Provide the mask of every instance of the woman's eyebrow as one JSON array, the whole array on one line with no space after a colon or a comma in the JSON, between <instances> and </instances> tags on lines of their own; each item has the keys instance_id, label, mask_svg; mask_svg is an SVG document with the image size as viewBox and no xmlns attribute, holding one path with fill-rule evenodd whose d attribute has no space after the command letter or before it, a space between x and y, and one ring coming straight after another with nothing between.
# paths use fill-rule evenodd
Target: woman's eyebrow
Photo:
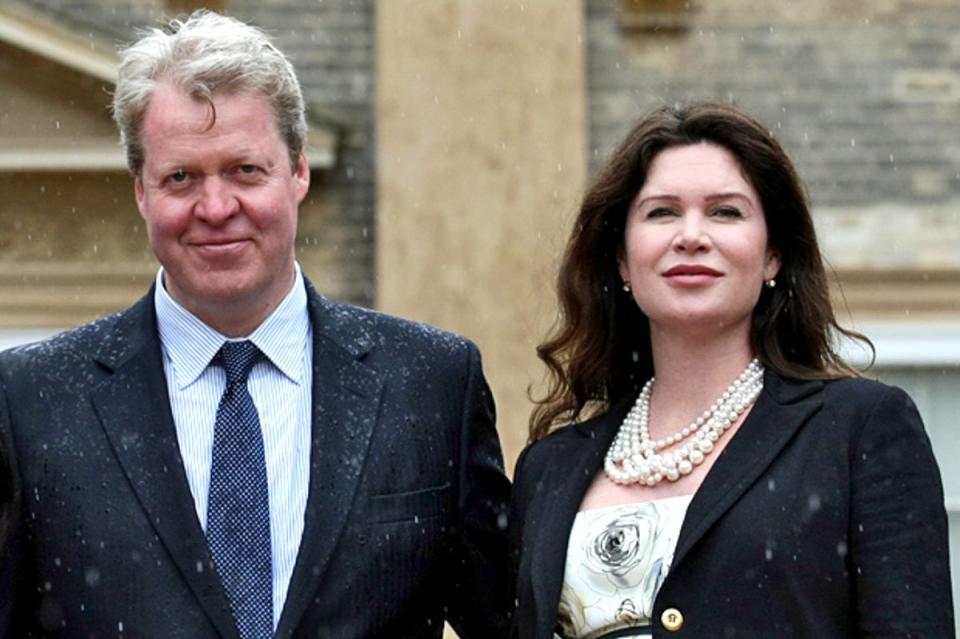
<instances>
[{"instance_id":1,"label":"woman's eyebrow","mask_svg":"<svg viewBox=\"0 0 960 639\"><path fill-rule=\"evenodd\" d=\"M731 192L727 192L706 196L705 201L711 202L721 200L733 199L735 198L750 201L750 198L742 192L733 191Z\"/></svg>"},{"instance_id":2,"label":"woman's eyebrow","mask_svg":"<svg viewBox=\"0 0 960 639\"><path fill-rule=\"evenodd\" d=\"M668 194L654 194L645 197L636 203L638 206L650 201L660 201L664 200L673 202L680 201L681 198L679 196Z\"/></svg>"},{"instance_id":3,"label":"woman's eyebrow","mask_svg":"<svg viewBox=\"0 0 960 639\"><path fill-rule=\"evenodd\" d=\"M736 191L731 191L706 196L704 200L708 202L712 202L733 199L739 199L751 202L750 198L744 193ZM651 201L663 201L676 202L682 200L679 196L668 194L654 194L644 197L635 204L639 206Z\"/></svg>"}]
</instances>

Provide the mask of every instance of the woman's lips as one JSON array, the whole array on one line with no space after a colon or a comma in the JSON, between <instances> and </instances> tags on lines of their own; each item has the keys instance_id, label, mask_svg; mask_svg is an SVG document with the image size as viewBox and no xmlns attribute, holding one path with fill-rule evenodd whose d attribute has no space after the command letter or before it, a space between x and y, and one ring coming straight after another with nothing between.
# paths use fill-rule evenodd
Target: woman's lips
<instances>
[{"instance_id":1,"label":"woman's lips","mask_svg":"<svg viewBox=\"0 0 960 639\"><path fill-rule=\"evenodd\" d=\"M679 265L671 268L664 272L663 276L676 285L685 286L699 286L711 283L723 275L721 272L703 265Z\"/></svg>"}]
</instances>

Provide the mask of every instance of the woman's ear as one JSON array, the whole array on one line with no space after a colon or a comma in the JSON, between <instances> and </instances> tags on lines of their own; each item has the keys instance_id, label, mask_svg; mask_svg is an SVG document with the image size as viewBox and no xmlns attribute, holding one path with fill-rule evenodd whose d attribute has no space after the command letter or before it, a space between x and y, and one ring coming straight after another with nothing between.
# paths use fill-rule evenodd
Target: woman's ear
<instances>
[{"instance_id":1,"label":"woman's ear","mask_svg":"<svg viewBox=\"0 0 960 639\"><path fill-rule=\"evenodd\" d=\"M764 281L774 279L778 274L782 265L780 254L775 248L769 248L767 252L767 256L763 276Z\"/></svg>"},{"instance_id":2,"label":"woman's ear","mask_svg":"<svg viewBox=\"0 0 960 639\"><path fill-rule=\"evenodd\" d=\"M629 269L627 263L625 252L621 246L617 251L617 262L618 272L623 283L630 283Z\"/></svg>"}]
</instances>

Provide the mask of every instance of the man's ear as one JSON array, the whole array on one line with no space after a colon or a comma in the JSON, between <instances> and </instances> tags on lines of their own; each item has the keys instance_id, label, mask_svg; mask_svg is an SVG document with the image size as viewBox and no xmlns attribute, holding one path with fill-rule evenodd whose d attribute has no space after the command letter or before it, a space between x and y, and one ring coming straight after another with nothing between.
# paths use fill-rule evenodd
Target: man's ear
<instances>
[{"instance_id":1,"label":"man's ear","mask_svg":"<svg viewBox=\"0 0 960 639\"><path fill-rule=\"evenodd\" d=\"M136 176L134 183L135 197L138 209L142 217L145 217L144 210L145 192L141 176Z\"/></svg>"},{"instance_id":2,"label":"man's ear","mask_svg":"<svg viewBox=\"0 0 960 639\"><path fill-rule=\"evenodd\" d=\"M305 154L301 151L295 168L294 175L297 182L296 191L298 204L302 202L308 192L310 183L310 168Z\"/></svg>"}]
</instances>

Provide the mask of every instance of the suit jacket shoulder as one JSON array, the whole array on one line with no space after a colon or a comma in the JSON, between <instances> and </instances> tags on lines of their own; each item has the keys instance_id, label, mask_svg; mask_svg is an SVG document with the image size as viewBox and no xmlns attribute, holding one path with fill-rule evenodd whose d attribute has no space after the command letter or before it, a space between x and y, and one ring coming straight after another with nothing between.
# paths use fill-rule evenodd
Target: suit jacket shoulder
<instances>
[{"instance_id":1,"label":"suit jacket shoulder","mask_svg":"<svg viewBox=\"0 0 960 639\"><path fill-rule=\"evenodd\" d=\"M104 372L114 369L139 353L143 348L151 345L159 347L159 339L156 334L155 317L152 312L152 290L130 308L62 332L43 341L17 346L0 353L0 384L5 389L21 388L34 389L44 385L69 391L88 387L100 381ZM18 393L8 393L8 400L19 399Z\"/></svg>"},{"instance_id":2,"label":"suit jacket shoulder","mask_svg":"<svg viewBox=\"0 0 960 639\"><path fill-rule=\"evenodd\" d=\"M905 413L916 413L916 408L913 401L903 389L874 380L861 377L851 377L824 382L823 391L823 405L828 412L848 415L852 418L844 423L852 428L850 435L854 437L860 435L865 427L875 422L881 425L897 422L893 417Z\"/></svg>"},{"instance_id":3,"label":"suit jacket shoulder","mask_svg":"<svg viewBox=\"0 0 960 639\"><path fill-rule=\"evenodd\" d=\"M466 338L428 324L398 317L378 311L349 304L329 300L318 293L308 284L309 302L315 339L325 340L349 351L355 355L368 352L376 354L378 359L388 358L427 357L462 357L469 351L477 352L476 346Z\"/></svg>"},{"instance_id":4,"label":"suit jacket shoulder","mask_svg":"<svg viewBox=\"0 0 960 639\"><path fill-rule=\"evenodd\" d=\"M625 397L611 404L608 409L581 422L575 422L557 428L539 440L528 445L522 452L516 464L515 481L518 496L529 484L541 481L548 468L567 469L578 459L589 457L596 461L597 454L606 452L632 402L632 398Z\"/></svg>"}]
</instances>

